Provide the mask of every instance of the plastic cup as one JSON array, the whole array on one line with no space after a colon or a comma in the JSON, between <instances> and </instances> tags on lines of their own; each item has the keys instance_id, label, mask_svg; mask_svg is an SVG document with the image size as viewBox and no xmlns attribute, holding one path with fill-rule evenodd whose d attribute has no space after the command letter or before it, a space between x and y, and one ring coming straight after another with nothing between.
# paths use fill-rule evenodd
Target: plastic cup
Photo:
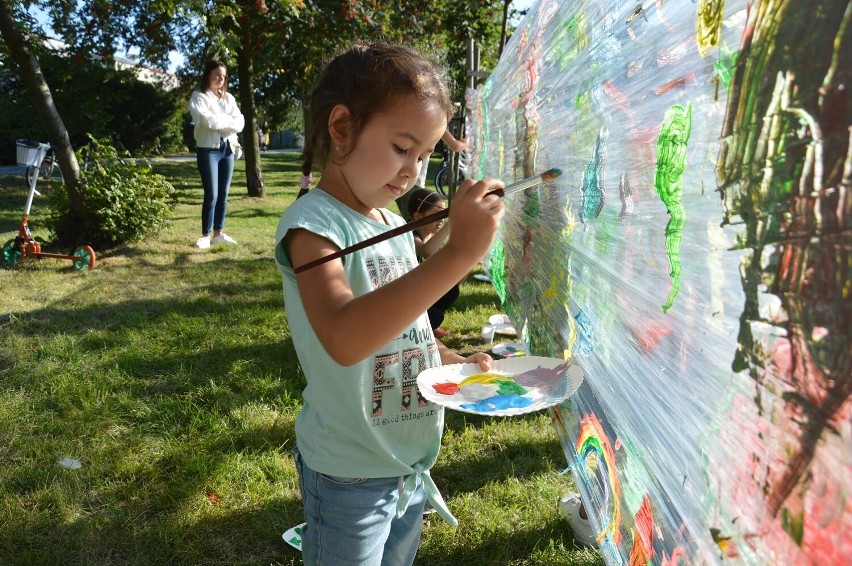
<instances>
[{"instance_id":1,"label":"plastic cup","mask_svg":"<svg viewBox=\"0 0 852 566\"><path fill-rule=\"evenodd\" d=\"M487 324L482 327L481 335L483 343L492 343L494 339L495 332L495 328L492 324Z\"/></svg>"}]
</instances>

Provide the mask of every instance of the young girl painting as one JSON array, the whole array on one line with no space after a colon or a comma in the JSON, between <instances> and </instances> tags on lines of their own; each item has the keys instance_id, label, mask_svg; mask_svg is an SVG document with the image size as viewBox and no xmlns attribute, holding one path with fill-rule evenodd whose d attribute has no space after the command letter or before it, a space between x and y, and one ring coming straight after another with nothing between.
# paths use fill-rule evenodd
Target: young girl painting
<instances>
[{"instance_id":1,"label":"young girl painting","mask_svg":"<svg viewBox=\"0 0 852 566\"><path fill-rule=\"evenodd\" d=\"M282 274L286 310L293 342L307 381L302 409L296 421L296 462L307 523L302 533L304 564L351 565L412 564L419 543L424 505L427 500L449 523L456 524L428 473L438 455L443 425L443 410L420 396L415 380L420 371L446 363L478 363L484 372L491 368L491 357L481 352L466 358L454 353L434 338L425 311L455 284L487 253L505 211L500 197L485 194L504 185L497 180L466 181L457 191L450 216L454 231L444 246L419 266L410 232L296 274L294 268L404 224L387 206L415 184L422 160L426 160L445 131L452 109L443 76L417 52L401 46L380 44L354 47L334 58L321 76L310 101L303 171L309 173L315 163L323 170L318 185L292 204L283 214L276 233L275 260Z\"/></svg>"}]
</instances>

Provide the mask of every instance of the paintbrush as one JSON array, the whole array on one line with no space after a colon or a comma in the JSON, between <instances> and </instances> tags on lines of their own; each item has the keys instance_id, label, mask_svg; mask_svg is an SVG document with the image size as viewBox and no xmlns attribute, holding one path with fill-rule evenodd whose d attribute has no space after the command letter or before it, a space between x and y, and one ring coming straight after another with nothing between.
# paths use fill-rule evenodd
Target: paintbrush
<instances>
[{"instance_id":1,"label":"paintbrush","mask_svg":"<svg viewBox=\"0 0 852 566\"><path fill-rule=\"evenodd\" d=\"M300 273L327 262L344 256L355 251L359 250L408 232L417 228L448 217L449 213L449 207L405 224L396 228L312 261L297 267L294 270L296 274ZM504 197L552 180L561 175L561 170L557 168L551 168L543 173L514 183L502 189L496 189L488 192L485 196L496 195Z\"/></svg>"}]
</instances>

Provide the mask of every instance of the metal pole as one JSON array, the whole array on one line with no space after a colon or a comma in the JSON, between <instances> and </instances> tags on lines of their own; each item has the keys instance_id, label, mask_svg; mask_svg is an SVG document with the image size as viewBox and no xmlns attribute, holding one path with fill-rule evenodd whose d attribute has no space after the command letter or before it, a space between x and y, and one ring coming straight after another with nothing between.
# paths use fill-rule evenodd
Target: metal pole
<instances>
[{"instance_id":1,"label":"metal pole","mask_svg":"<svg viewBox=\"0 0 852 566\"><path fill-rule=\"evenodd\" d=\"M498 51L498 61L502 53L503 49L506 43L507 29L507 24L509 7L512 0L505 0L504 3L503 17L502 21L501 36L500 43Z\"/></svg>"}]
</instances>

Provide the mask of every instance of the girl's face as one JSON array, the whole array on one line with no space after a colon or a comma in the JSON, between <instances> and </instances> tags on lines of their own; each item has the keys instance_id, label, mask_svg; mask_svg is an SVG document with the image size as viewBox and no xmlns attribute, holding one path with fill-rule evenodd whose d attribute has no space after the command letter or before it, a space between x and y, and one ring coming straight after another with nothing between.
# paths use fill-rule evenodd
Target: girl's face
<instances>
[{"instance_id":1,"label":"girl's face","mask_svg":"<svg viewBox=\"0 0 852 566\"><path fill-rule=\"evenodd\" d=\"M423 205L422 209L416 212L412 216L412 220L419 220L419 219L445 209L445 203L440 203L435 205ZM444 220L440 219L417 228L418 233L425 237L433 235L438 231Z\"/></svg>"},{"instance_id":2,"label":"girl's face","mask_svg":"<svg viewBox=\"0 0 852 566\"><path fill-rule=\"evenodd\" d=\"M336 148L332 148L333 156L326 162L321 186L358 212L370 216L374 209L387 207L415 184L423 160L428 159L446 129L447 116L434 101L419 102L407 97L394 106L372 117L363 127L348 158L342 163L335 163Z\"/></svg>"},{"instance_id":3,"label":"girl's face","mask_svg":"<svg viewBox=\"0 0 852 566\"><path fill-rule=\"evenodd\" d=\"M225 68L220 66L215 69L210 73L209 80L209 88L212 92L219 93L222 91L227 79L227 71Z\"/></svg>"}]
</instances>

